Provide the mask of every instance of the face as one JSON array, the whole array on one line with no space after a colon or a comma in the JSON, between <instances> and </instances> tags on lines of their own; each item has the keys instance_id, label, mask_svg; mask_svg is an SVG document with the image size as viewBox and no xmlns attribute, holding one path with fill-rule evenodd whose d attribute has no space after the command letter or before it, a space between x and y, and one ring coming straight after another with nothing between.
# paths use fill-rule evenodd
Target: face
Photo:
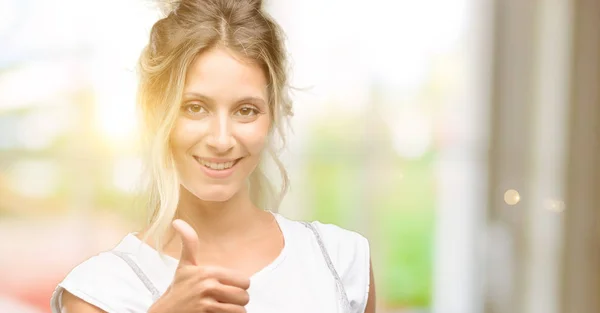
<instances>
[{"instance_id":1,"label":"face","mask_svg":"<svg viewBox=\"0 0 600 313\"><path fill-rule=\"evenodd\" d=\"M267 88L267 81L263 72L259 66L236 57L233 53L223 49L211 49L200 54L191 65L188 71L179 115L170 138L172 152L174 157L182 186L200 200L221 202L229 199L245 187L246 180L259 163L261 154L265 146L270 124Z\"/></svg>"}]
</instances>

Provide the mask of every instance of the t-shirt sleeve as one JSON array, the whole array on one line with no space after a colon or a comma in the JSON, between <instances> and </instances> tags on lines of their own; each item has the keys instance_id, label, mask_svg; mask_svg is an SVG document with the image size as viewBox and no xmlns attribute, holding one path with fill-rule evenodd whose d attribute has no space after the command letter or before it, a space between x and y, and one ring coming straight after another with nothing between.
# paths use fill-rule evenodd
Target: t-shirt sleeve
<instances>
[{"instance_id":1,"label":"t-shirt sleeve","mask_svg":"<svg viewBox=\"0 0 600 313\"><path fill-rule=\"evenodd\" d=\"M77 297L109 313L146 312L140 308L147 308L152 302L152 296L135 273L124 260L109 252L105 252L91 258L76 266L57 286L51 298L51 305L52 313L60 313L62 293L66 290Z\"/></svg>"},{"instance_id":2,"label":"t-shirt sleeve","mask_svg":"<svg viewBox=\"0 0 600 313\"><path fill-rule=\"evenodd\" d=\"M352 312L359 313L363 313L366 307L370 285L370 249L368 240L363 236L356 232L344 229L338 226L331 224L323 224L318 222L314 222L322 236L326 248L334 266L343 283L348 299L352 308Z\"/></svg>"}]
</instances>

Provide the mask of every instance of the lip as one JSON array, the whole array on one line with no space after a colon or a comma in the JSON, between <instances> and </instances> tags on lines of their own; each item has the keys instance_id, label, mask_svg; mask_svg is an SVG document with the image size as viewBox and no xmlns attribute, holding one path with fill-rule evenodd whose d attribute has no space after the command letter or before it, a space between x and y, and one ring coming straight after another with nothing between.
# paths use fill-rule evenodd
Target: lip
<instances>
[{"instance_id":1,"label":"lip","mask_svg":"<svg viewBox=\"0 0 600 313\"><path fill-rule=\"evenodd\" d=\"M232 175L236 168L239 163L243 158L234 159L214 158L201 158L194 155L194 158L204 173L206 175L211 178L219 179L223 179L228 177ZM200 161L201 160L218 163L235 161L235 163L232 167L224 170L217 170L211 169L203 165Z\"/></svg>"},{"instance_id":2,"label":"lip","mask_svg":"<svg viewBox=\"0 0 600 313\"><path fill-rule=\"evenodd\" d=\"M217 163L222 163L236 161L242 158L209 158L194 156L194 158L203 160L208 162Z\"/></svg>"}]
</instances>

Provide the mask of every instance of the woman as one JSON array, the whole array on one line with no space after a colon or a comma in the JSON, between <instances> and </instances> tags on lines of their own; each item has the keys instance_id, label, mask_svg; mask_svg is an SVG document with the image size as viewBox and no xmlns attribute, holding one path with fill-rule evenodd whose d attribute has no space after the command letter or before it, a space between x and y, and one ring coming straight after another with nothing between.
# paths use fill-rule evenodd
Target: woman
<instances>
[{"instance_id":1,"label":"woman","mask_svg":"<svg viewBox=\"0 0 600 313\"><path fill-rule=\"evenodd\" d=\"M276 134L283 138L282 126L292 111L286 88L285 53L280 28L262 9L260 0L182 0L173 4L171 12L153 26L149 43L139 59L140 77L139 103L143 117L149 183L150 223L144 231L127 235L114 249L90 258L72 270L56 289L51 300L52 312L75 313L112 312L190 313L217 312L221 313L360 312L375 313L375 292L367 239L358 234L330 224L296 222L274 213L287 187L287 175L276 155L273 144ZM274 194L261 167L266 154L279 166L283 180L282 191Z\"/></svg>"}]
</instances>

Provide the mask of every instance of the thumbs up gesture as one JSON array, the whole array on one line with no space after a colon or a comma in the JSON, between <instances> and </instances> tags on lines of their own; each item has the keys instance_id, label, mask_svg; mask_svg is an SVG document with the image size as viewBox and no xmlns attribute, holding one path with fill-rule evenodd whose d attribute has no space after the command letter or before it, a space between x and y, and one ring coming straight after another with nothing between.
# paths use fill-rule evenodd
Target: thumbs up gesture
<instances>
[{"instance_id":1,"label":"thumbs up gesture","mask_svg":"<svg viewBox=\"0 0 600 313\"><path fill-rule=\"evenodd\" d=\"M181 220L175 220L172 225L181 238L182 242L182 249L178 267L174 276L173 282L161 298L150 308L149 313L243 313L247 312L244 307L249 301L249 296L247 292L250 282L248 278L239 275L225 268L217 266L200 266L201 248L197 233L190 225Z\"/></svg>"}]
</instances>

